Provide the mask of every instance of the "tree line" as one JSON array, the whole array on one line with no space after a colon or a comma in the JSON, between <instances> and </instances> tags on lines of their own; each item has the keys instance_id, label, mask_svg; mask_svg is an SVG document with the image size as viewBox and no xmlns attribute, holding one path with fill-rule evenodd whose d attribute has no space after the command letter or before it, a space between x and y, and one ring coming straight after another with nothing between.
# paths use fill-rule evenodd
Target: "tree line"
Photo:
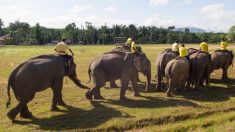
<instances>
[{"instance_id":1,"label":"tree line","mask_svg":"<svg viewBox=\"0 0 235 132\"><path fill-rule=\"evenodd\" d=\"M235 26L232 26L229 31L229 33L218 33L208 32L194 33L190 32L188 28L182 31L176 30L174 26L169 26L168 28L152 26L140 26L138 27L132 24L128 25L117 25L109 26L105 25L98 27L93 26L92 23L88 22L85 23L85 26L78 27L75 23L69 23L66 27L61 29L53 28L49 28L42 26L38 23L34 26L30 26L27 22L14 21L16 22L11 23L6 27L4 27L4 22L0 18L0 36L8 35L8 40L6 36L5 43L8 44L17 44L15 45L26 44L30 45L33 44L38 45L42 45L59 41L63 38L69 39L71 44L111 44L115 43L115 37L127 37L134 36L137 38L137 42L143 44L159 44L172 43L177 40L183 43L199 43L205 39L206 37L209 43L215 43L220 42L221 38L227 36L231 41L235 41Z\"/></svg>"}]
</instances>

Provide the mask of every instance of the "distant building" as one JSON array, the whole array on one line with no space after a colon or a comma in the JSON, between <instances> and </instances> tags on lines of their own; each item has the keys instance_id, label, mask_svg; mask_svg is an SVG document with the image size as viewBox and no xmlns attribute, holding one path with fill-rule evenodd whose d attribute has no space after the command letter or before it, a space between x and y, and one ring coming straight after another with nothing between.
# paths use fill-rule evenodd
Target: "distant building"
<instances>
[{"instance_id":1,"label":"distant building","mask_svg":"<svg viewBox=\"0 0 235 132\"><path fill-rule=\"evenodd\" d=\"M5 35L0 37L0 45L13 44L13 41L12 43L13 39L10 35L11 34L7 34Z\"/></svg>"}]
</instances>

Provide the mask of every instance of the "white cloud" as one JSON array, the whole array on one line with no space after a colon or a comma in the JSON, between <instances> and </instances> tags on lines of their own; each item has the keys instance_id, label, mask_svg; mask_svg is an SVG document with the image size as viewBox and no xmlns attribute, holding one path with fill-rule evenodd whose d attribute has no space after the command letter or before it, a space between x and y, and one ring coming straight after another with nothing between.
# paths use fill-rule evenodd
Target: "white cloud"
<instances>
[{"instance_id":1,"label":"white cloud","mask_svg":"<svg viewBox=\"0 0 235 132\"><path fill-rule=\"evenodd\" d=\"M179 22L175 21L177 20L172 19L164 18L156 14L154 15L153 15L145 20L144 24L147 25L161 26L166 27L174 25L175 26L180 25Z\"/></svg>"},{"instance_id":2,"label":"white cloud","mask_svg":"<svg viewBox=\"0 0 235 132\"><path fill-rule=\"evenodd\" d=\"M148 2L152 5L158 6L159 5L166 5L167 4L169 0L151 0Z\"/></svg>"},{"instance_id":3,"label":"white cloud","mask_svg":"<svg viewBox=\"0 0 235 132\"><path fill-rule=\"evenodd\" d=\"M193 0L184 0L185 5L186 4L190 4L193 3Z\"/></svg>"},{"instance_id":4,"label":"white cloud","mask_svg":"<svg viewBox=\"0 0 235 132\"><path fill-rule=\"evenodd\" d=\"M93 5L85 5L83 6L77 5L72 8L70 10L71 13L79 13L83 11L90 11L95 9Z\"/></svg>"},{"instance_id":5,"label":"white cloud","mask_svg":"<svg viewBox=\"0 0 235 132\"><path fill-rule=\"evenodd\" d=\"M213 4L203 7L200 9L200 13L206 18L209 20L219 20L224 17L224 16L226 12L224 9L224 5L221 3L219 4Z\"/></svg>"},{"instance_id":6,"label":"white cloud","mask_svg":"<svg viewBox=\"0 0 235 132\"><path fill-rule=\"evenodd\" d=\"M219 31L224 30L222 31L227 31L229 27L235 23L235 11L233 10L229 10L225 9L224 5L223 3L220 3L216 4L212 4L205 6L200 9L199 14L201 18L201 25L205 25L209 27L207 28L216 27L216 29L213 29Z\"/></svg>"},{"instance_id":7,"label":"white cloud","mask_svg":"<svg viewBox=\"0 0 235 132\"><path fill-rule=\"evenodd\" d=\"M86 22L90 22L94 25L96 26L100 26L105 24L109 25L118 24L130 24L134 22L130 20L121 19L123 18L118 18L102 17L98 15L87 14L88 11L95 11L95 7L92 5L86 5L80 6L82 5L76 5L67 12L63 13L65 14L63 15L56 16L52 18L48 18L41 22L39 23L42 25L50 27L61 28L65 27L68 24L74 22L79 26L82 24L84 24ZM114 7L110 8L111 7L107 8L106 9L114 11L115 8Z\"/></svg>"},{"instance_id":8,"label":"white cloud","mask_svg":"<svg viewBox=\"0 0 235 132\"><path fill-rule=\"evenodd\" d=\"M117 11L117 8L113 6L109 6L105 8L105 11L109 12L113 12Z\"/></svg>"},{"instance_id":9,"label":"white cloud","mask_svg":"<svg viewBox=\"0 0 235 132\"><path fill-rule=\"evenodd\" d=\"M10 6L0 7L0 16L5 23L6 26L9 22L13 22L19 19L21 21L25 21L30 22L32 21L28 21L28 18L33 17L35 14L31 11L29 10L31 9L25 8L23 9L19 7L12 5L14 6Z\"/></svg>"}]
</instances>

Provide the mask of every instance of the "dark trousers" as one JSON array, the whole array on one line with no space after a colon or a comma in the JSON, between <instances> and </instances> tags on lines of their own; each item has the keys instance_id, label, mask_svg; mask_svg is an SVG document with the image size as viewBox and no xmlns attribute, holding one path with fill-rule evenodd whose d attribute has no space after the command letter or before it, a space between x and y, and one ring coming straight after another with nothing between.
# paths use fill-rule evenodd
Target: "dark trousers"
<instances>
[{"instance_id":1,"label":"dark trousers","mask_svg":"<svg viewBox=\"0 0 235 132\"><path fill-rule=\"evenodd\" d=\"M64 66L65 64L65 72L68 73L69 69L69 60L73 58L71 55L66 54L64 55L59 55L62 56L64 58L65 62Z\"/></svg>"}]
</instances>

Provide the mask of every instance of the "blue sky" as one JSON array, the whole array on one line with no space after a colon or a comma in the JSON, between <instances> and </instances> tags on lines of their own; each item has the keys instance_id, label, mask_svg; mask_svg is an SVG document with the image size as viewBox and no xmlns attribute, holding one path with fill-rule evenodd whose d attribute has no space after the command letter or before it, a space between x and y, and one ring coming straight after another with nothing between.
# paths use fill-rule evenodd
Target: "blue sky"
<instances>
[{"instance_id":1,"label":"blue sky","mask_svg":"<svg viewBox=\"0 0 235 132\"><path fill-rule=\"evenodd\" d=\"M235 0L162 0L0 0L0 16L6 25L10 22L17 20L28 22L32 25L38 22L44 26L56 28L61 28L74 21L78 26L83 25L87 21L92 22L92 24L98 26L106 24L108 25L119 24L124 24L147 25L145 26L151 25L167 27L174 25L177 27L184 27L189 26L202 28L208 31L222 31L226 32L233 25L235 25L235 8L234 10Z\"/></svg>"}]
</instances>

